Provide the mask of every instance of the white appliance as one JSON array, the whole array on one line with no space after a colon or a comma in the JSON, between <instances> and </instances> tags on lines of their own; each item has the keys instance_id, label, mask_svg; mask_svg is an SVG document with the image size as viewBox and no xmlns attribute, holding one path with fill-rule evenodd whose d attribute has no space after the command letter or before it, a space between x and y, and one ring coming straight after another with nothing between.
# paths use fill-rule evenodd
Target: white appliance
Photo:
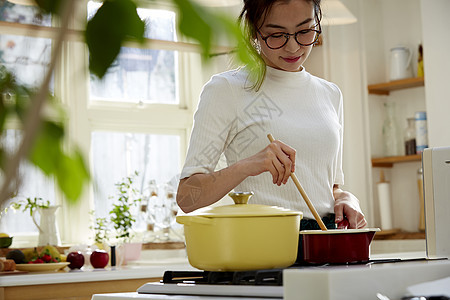
<instances>
[{"instance_id":1,"label":"white appliance","mask_svg":"<svg viewBox=\"0 0 450 300\"><path fill-rule=\"evenodd\" d=\"M392 299L398 300L405 296L413 296L408 294L408 287L421 283L449 277L450 275L450 261L446 260L432 261L431 260L419 262L404 262L389 264L382 264L370 266L354 266L346 267L344 266L332 268L328 270L322 269L307 269L295 271L289 269L285 271L284 292L284 299L289 300L313 299L328 300L346 300L350 299L365 300L372 300L377 299L377 293L381 294Z\"/></svg>"},{"instance_id":2,"label":"white appliance","mask_svg":"<svg viewBox=\"0 0 450 300\"><path fill-rule=\"evenodd\" d=\"M432 258L437 257L450 257L450 235L449 231L450 203L450 147L437 147L425 149L422 155L423 172L424 180L425 215L426 233L427 256Z\"/></svg>"}]
</instances>

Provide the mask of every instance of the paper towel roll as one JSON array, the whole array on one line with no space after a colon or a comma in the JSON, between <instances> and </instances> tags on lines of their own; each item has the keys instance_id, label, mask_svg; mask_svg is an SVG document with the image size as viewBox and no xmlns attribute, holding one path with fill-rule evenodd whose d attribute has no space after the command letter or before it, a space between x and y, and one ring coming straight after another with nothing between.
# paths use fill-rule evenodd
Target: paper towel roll
<instances>
[{"instance_id":1,"label":"paper towel roll","mask_svg":"<svg viewBox=\"0 0 450 300\"><path fill-rule=\"evenodd\" d=\"M380 213L381 227L383 230L387 230L392 229L392 216L391 209L390 190L390 186L389 182L379 182L377 185L378 189L378 193Z\"/></svg>"}]
</instances>

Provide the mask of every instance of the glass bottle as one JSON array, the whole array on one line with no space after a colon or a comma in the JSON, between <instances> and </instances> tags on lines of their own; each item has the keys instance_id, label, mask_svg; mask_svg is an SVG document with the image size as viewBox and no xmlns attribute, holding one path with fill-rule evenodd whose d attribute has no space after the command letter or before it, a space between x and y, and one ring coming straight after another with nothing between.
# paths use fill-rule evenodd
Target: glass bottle
<instances>
[{"instance_id":1,"label":"glass bottle","mask_svg":"<svg viewBox=\"0 0 450 300\"><path fill-rule=\"evenodd\" d=\"M158 196L158 187L156 182L157 181L153 179L149 181L148 188L148 198L146 204L146 212L147 220L146 218L147 226L147 241L149 242L154 241L157 237L155 234L155 211L154 207L157 202L159 201Z\"/></svg>"},{"instance_id":2,"label":"glass bottle","mask_svg":"<svg viewBox=\"0 0 450 300\"><path fill-rule=\"evenodd\" d=\"M420 111L415 113L415 117L416 139L416 152L418 153L422 153L424 149L428 148L428 138L427 119L426 112L424 111Z\"/></svg>"},{"instance_id":3,"label":"glass bottle","mask_svg":"<svg viewBox=\"0 0 450 300\"><path fill-rule=\"evenodd\" d=\"M415 118L408 118L407 121L407 126L404 133L404 135L405 155L411 155L416 154L416 133L415 122Z\"/></svg>"},{"instance_id":4,"label":"glass bottle","mask_svg":"<svg viewBox=\"0 0 450 300\"><path fill-rule=\"evenodd\" d=\"M399 132L398 127L395 116L395 102L385 102L384 106L386 113L386 118L383 124L382 130L384 145L384 156L398 156L400 153L399 148L400 150L399 143Z\"/></svg>"}]
</instances>

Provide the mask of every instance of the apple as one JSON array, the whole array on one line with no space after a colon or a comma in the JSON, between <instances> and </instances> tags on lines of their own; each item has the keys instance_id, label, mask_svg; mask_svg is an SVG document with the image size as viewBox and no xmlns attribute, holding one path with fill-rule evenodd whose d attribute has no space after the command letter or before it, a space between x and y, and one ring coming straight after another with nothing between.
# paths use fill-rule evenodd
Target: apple
<instances>
[{"instance_id":1,"label":"apple","mask_svg":"<svg viewBox=\"0 0 450 300\"><path fill-rule=\"evenodd\" d=\"M67 256L66 261L71 263L67 266L71 269L79 269L84 265L85 259L83 254L79 251L74 251L76 252L70 252Z\"/></svg>"},{"instance_id":2,"label":"apple","mask_svg":"<svg viewBox=\"0 0 450 300\"><path fill-rule=\"evenodd\" d=\"M91 253L90 260L91 265L95 268L102 268L106 267L109 261L109 253L104 250L96 249Z\"/></svg>"}]
</instances>

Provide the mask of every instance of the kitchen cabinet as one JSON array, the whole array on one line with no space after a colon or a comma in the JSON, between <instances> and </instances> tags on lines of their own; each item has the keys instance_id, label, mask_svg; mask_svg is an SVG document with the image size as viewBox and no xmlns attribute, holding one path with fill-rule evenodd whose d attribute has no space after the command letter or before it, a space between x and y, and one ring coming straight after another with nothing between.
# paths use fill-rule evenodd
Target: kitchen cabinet
<instances>
[{"instance_id":1,"label":"kitchen cabinet","mask_svg":"<svg viewBox=\"0 0 450 300\"><path fill-rule=\"evenodd\" d=\"M42 299L51 300L61 300L65 299L76 300L90 300L93 294L103 293L136 291L141 286L146 283L159 281L162 278L140 278L136 279L113 280L103 281L80 282L70 283L44 284L21 286L16 286L0 287L0 300L27 300L31 299L38 300ZM21 275L13 275L16 276L23 276Z\"/></svg>"},{"instance_id":2,"label":"kitchen cabinet","mask_svg":"<svg viewBox=\"0 0 450 300\"><path fill-rule=\"evenodd\" d=\"M370 95L379 95L390 98L395 98L396 94L391 94L391 92L420 87L424 86L424 77L419 77L417 78L410 78L383 83L368 85L368 91ZM420 168L420 163L422 158L421 154L417 154L413 155L407 155L383 157L371 157L372 168L388 168L392 169L395 164L416 162L416 169ZM398 230L391 234L387 234L379 238L388 239L424 239L425 235L422 233L417 233L418 229L413 230L409 229L410 232L405 232L405 230ZM423 219L423 209L418 213L422 215L412 217L418 220ZM396 217L395 210L395 203L392 203L392 214L394 219ZM391 191L396 188L398 193L402 192L398 187L391 184ZM411 169L406 169L405 171L395 173L403 173L407 172L411 173ZM397 201L396 197L392 196L390 201ZM420 206L420 200L417 200L415 206ZM393 226L397 228L402 227L397 224ZM416 182L415 178L411 178L410 180L414 180L414 184ZM391 178L394 172L390 172ZM374 199L378 199L377 195L375 195ZM373 101L377 101L377 99L370 99ZM394 195L393 191L390 195Z\"/></svg>"},{"instance_id":3,"label":"kitchen cabinet","mask_svg":"<svg viewBox=\"0 0 450 300\"><path fill-rule=\"evenodd\" d=\"M185 259L175 263L173 262L161 260L156 263L144 263L141 265L130 265L117 268L93 269L89 267L85 269L68 271L68 267L62 271L40 273L30 272L27 274L5 275L1 276L0 281L0 300L12 300L31 299L35 300L46 299L86 300L90 300L93 294L124 292L133 292L146 283L159 281L166 270L194 270Z\"/></svg>"},{"instance_id":4,"label":"kitchen cabinet","mask_svg":"<svg viewBox=\"0 0 450 300\"><path fill-rule=\"evenodd\" d=\"M399 90L417 87L424 86L424 77L416 77L414 78L410 78L381 83L376 84L368 85L368 90L369 94L376 95L390 95L390 92ZM414 155L408 155L388 157L376 157L371 159L372 167L392 168L394 163L408 162L417 161L421 161L421 154L416 154Z\"/></svg>"},{"instance_id":5,"label":"kitchen cabinet","mask_svg":"<svg viewBox=\"0 0 450 300\"><path fill-rule=\"evenodd\" d=\"M368 86L368 90L369 94L376 95L382 95L389 96L391 91L397 91L399 90L417 87L424 86L424 77L413 77L415 78L410 78L369 85ZM416 154L414 155L393 156L389 157L378 157L372 158L372 167L382 167L389 168L393 167L393 163L408 162L417 161L421 161L421 154Z\"/></svg>"},{"instance_id":6,"label":"kitchen cabinet","mask_svg":"<svg viewBox=\"0 0 450 300\"><path fill-rule=\"evenodd\" d=\"M414 88L424 86L424 77L418 77L416 78L410 78L382 83L368 85L368 93L371 95L386 96L382 99L389 98L394 98L389 100L394 102L397 94L391 92ZM416 168L420 168L421 154L416 154L414 155L407 155L383 157L372 157L371 162L372 168L393 168L395 164L411 162L417 162ZM405 232L405 230L395 230L391 233L387 232L387 234L376 237L382 239L424 239L425 235L415 230L411 232ZM378 199L375 189L374 191L374 199ZM422 216L419 215L419 219L423 218L423 211L419 211ZM402 172L409 172L412 170L409 169ZM391 186L391 190L398 187ZM396 198L392 197L392 201L396 201ZM395 219L395 210L392 215ZM371 99L371 101L376 101L379 99ZM397 225L396 227L401 227Z\"/></svg>"}]
</instances>

